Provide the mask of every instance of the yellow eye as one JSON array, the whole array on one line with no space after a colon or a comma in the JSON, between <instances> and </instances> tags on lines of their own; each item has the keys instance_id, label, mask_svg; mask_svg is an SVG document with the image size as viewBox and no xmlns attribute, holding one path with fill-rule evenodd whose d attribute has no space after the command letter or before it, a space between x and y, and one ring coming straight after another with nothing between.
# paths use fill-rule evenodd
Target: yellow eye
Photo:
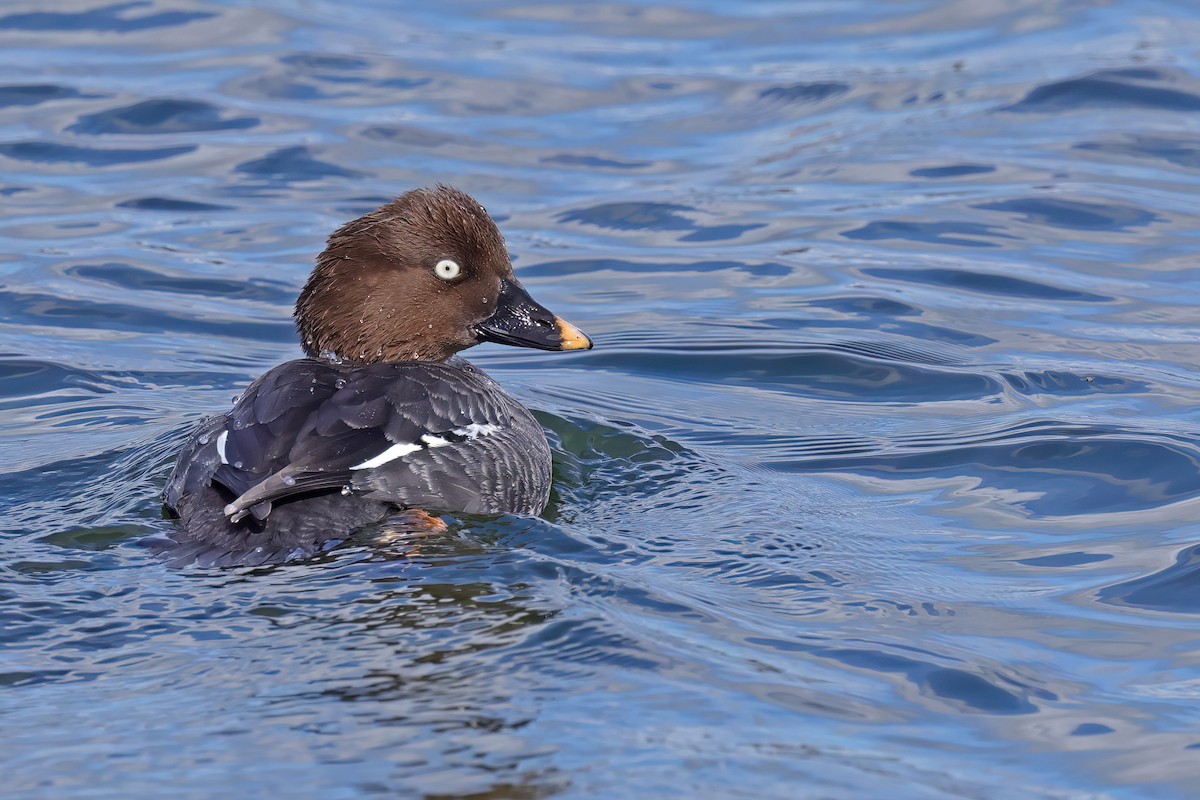
<instances>
[{"instance_id":1,"label":"yellow eye","mask_svg":"<svg viewBox=\"0 0 1200 800\"><path fill-rule=\"evenodd\" d=\"M435 265L434 270L435 275L441 279L448 281L454 280L460 276L462 272L460 265L455 261L451 259L442 259Z\"/></svg>"}]
</instances>

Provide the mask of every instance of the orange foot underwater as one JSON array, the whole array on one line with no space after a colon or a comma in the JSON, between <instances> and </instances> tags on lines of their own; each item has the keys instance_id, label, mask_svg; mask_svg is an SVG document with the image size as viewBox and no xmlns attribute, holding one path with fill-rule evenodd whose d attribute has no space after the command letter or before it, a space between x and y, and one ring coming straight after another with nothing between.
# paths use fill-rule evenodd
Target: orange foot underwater
<instances>
[{"instance_id":1,"label":"orange foot underwater","mask_svg":"<svg viewBox=\"0 0 1200 800\"><path fill-rule=\"evenodd\" d=\"M445 534L450 527L440 518L420 509L405 509L390 517L383 524L380 531L374 540L378 545L409 544L408 548L402 551L404 555L413 556L420 555L419 540L427 536Z\"/></svg>"}]
</instances>

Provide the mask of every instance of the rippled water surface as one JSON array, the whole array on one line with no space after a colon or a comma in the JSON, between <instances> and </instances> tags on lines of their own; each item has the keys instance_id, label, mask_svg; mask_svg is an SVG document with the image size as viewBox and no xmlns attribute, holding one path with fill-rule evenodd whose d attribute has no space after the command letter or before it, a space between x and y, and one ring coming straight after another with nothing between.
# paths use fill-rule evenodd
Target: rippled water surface
<instances>
[{"instance_id":1,"label":"rippled water surface","mask_svg":"<svg viewBox=\"0 0 1200 800\"><path fill-rule=\"evenodd\" d=\"M0 6L0 511L0 712L7 797L355 797L894 797L937 798L1186 797L1200 779L1200 459L1197 201L1200 178L1200 9L1192 2L1109 3L1093 0L567 3L14 0ZM158 499L174 452L200 417L221 409L259 372L298 353L289 308L328 230L407 188L447 180L477 195L499 219L524 282L538 298L596 338L593 353L547 354L484 345L470 355L539 415L556 444L555 496L542 518L452 519L450 532L412 544L344 546L312 561L265 568L173 569L137 544L166 530Z\"/></svg>"}]
</instances>

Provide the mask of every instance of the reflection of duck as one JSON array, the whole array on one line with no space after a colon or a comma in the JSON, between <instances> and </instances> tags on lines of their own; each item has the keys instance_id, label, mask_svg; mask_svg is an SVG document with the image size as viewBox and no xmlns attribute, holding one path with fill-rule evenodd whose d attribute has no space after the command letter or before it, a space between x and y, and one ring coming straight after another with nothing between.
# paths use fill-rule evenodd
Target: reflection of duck
<instances>
[{"instance_id":1,"label":"reflection of duck","mask_svg":"<svg viewBox=\"0 0 1200 800\"><path fill-rule=\"evenodd\" d=\"M165 505L181 520L175 539L192 546L202 560L262 561L309 553L401 507L477 513L538 513L546 504L550 487L550 452L545 435L528 411L479 370L454 354L483 340L546 350L588 349L592 344L585 335L535 302L515 279L502 236L484 209L464 192L441 186L411 191L333 233L296 305L296 322L307 357L277 366L256 380L228 412L206 420L180 454L165 491Z\"/></svg>"}]
</instances>

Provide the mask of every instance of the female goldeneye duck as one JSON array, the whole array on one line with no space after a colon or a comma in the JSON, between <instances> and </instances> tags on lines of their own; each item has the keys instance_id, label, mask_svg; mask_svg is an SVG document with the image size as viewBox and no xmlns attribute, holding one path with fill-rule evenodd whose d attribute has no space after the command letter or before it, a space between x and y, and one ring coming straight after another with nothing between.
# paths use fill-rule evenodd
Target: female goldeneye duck
<instances>
[{"instance_id":1,"label":"female goldeneye duck","mask_svg":"<svg viewBox=\"0 0 1200 800\"><path fill-rule=\"evenodd\" d=\"M545 433L524 407L456 353L483 341L548 350L591 349L588 337L535 302L516 280L501 234L483 207L464 192L441 185L409 192L332 233L295 305L295 320L306 357L279 365L256 380L227 412L205 420L181 452L165 489L164 506L179 521L172 538L191 557L207 563L259 563L313 553L401 509L494 514L537 514L549 497L551 456Z\"/></svg>"}]
</instances>

